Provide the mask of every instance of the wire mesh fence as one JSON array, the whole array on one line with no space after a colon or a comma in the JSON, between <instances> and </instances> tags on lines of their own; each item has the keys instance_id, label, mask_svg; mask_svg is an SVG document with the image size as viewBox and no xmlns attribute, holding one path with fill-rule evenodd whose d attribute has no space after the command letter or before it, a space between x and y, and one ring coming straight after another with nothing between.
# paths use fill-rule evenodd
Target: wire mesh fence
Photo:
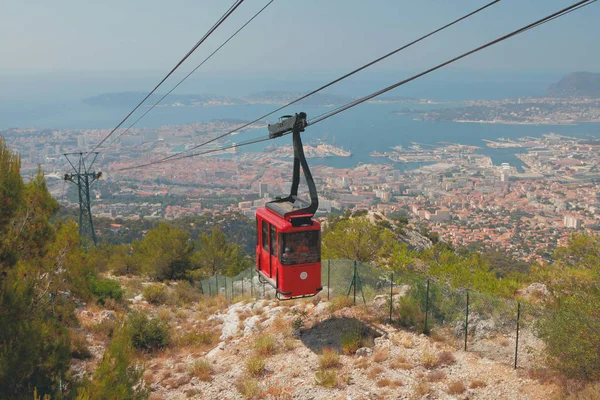
<instances>
[{"instance_id":1,"label":"wire mesh fence","mask_svg":"<svg viewBox=\"0 0 600 400\"><path fill-rule=\"evenodd\" d=\"M351 297L353 304L368 307L371 314L399 327L451 341L458 348L477 353L487 358L516 366L534 365L540 352L541 344L535 333L536 320L542 316L542 308L533 304L519 302L469 290L454 288L447 284L421 275L407 274L396 274L368 264L351 260L322 260L321 278L323 289L319 296L330 300L340 296ZM260 281L254 268L250 268L234 277L228 277L218 274L201 281L199 286L203 294L212 296L221 295L231 299L275 297L275 288Z\"/></svg>"}]
</instances>

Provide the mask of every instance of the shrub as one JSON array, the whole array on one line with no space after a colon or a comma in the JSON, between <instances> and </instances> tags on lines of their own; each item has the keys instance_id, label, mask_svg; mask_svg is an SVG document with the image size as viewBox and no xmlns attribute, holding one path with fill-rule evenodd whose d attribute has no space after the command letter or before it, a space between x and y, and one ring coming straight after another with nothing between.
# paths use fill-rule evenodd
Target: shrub
<instances>
[{"instance_id":1,"label":"shrub","mask_svg":"<svg viewBox=\"0 0 600 400\"><path fill-rule=\"evenodd\" d=\"M600 309L598 305L600 301L600 297L588 294L581 294L563 300L557 310L552 312L546 317L539 321L538 325L540 336L545 342L551 365L570 378L586 379L591 381L600 379L600 334Z\"/></svg>"},{"instance_id":2,"label":"shrub","mask_svg":"<svg viewBox=\"0 0 600 400\"><path fill-rule=\"evenodd\" d=\"M211 381L214 370L210 362L205 359L199 359L194 362L190 368L190 374L194 376L203 381Z\"/></svg>"},{"instance_id":3,"label":"shrub","mask_svg":"<svg viewBox=\"0 0 600 400\"><path fill-rule=\"evenodd\" d=\"M428 374L427 379L430 382L435 382L440 381L446 378L446 374L442 371L438 370L434 371L433 371Z\"/></svg>"},{"instance_id":4,"label":"shrub","mask_svg":"<svg viewBox=\"0 0 600 400\"><path fill-rule=\"evenodd\" d=\"M173 290L177 303L181 305L188 304L199 301L201 297L200 290L193 287L189 282L185 281L178 281Z\"/></svg>"},{"instance_id":5,"label":"shrub","mask_svg":"<svg viewBox=\"0 0 600 400\"><path fill-rule=\"evenodd\" d=\"M152 284L154 285L149 285L143 288L142 293L144 298L149 302L156 305L165 304L168 298L167 293L167 289L164 285L156 284Z\"/></svg>"},{"instance_id":6,"label":"shrub","mask_svg":"<svg viewBox=\"0 0 600 400\"><path fill-rule=\"evenodd\" d=\"M319 368L322 369L337 368L340 364L340 357L338 353L334 349L328 348L324 348L321 355L319 357Z\"/></svg>"},{"instance_id":7,"label":"shrub","mask_svg":"<svg viewBox=\"0 0 600 400\"><path fill-rule=\"evenodd\" d=\"M272 335L260 335L257 339L254 345L254 349L256 353L263 356L267 356L274 355L276 351L276 342Z\"/></svg>"},{"instance_id":8,"label":"shrub","mask_svg":"<svg viewBox=\"0 0 600 400\"><path fill-rule=\"evenodd\" d=\"M380 387L385 387L390 386L392 385L392 381L388 378L382 378L377 381L377 386Z\"/></svg>"},{"instance_id":9,"label":"shrub","mask_svg":"<svg viewBox=\"0 0 600 400\"><path fill-rule=\"evenodd\" d=\"M395 316L395 322L402 327L409 328L414 328L420 330L422 330L424 326L424 312L418 300L412 297L401 297L394 308Z\"/></svg>"},{"instance_id":10,"label":"shrub","mask_svg":"<svg viewBox=\"0 0 600 400\"><path fill-rule=\"evenodd\" d=\"M130 338L130 334L126 328L116 329L112 340L108 348L105 352L100 363L93 374L93 380L87 382L78 390L77 398L94 400L107 399L147 399L149 395L149 390L143 379L144 371L142 366L134 363L135 353Z\"/></svg>"},{"instance_id":11,"label":"shrub","mask_svg":"<svg viewBox=\"0 0 600 400\"><path fill-rule=\"evenodd\" d=\"M129 330L133 346L138 349L149 350L151 351L164 348L169 344L170 338L170 331L167 323L157 318L149 318L146 313L138 312L133 312L129 315L128 322Z\"/></svg>"},{"instance_id":12,"label":"shrub","mask_svg":"<svg viewBox=\"0 0 600 400\"><path fill-rule=\"evenodd\" d=\"M446 366L454 364L457 361L451 351L442 351L437 355L436 366Z\"/></svg>"},{"instance_id":13,"label":"shrub","mask_svg":"<svg viewBox=\"0 0 600 400\"><path fill-rule=\"evenodd\" d=\"M92 354L87 346L85 334L72 331L70 334L71 356L77 359L88 359L92 357Z\"/></svg>"},{"instance_id":14,"label":"shrub","mask_svg":"<svg viewBox=\"0 0 600 400\"><path fill-rule=\"evenodd\" d=\"M367 375L370 379L375 379L382 371L383 373L383 368L379 367L380 366L376 366L372 368Z\"/></svg>"},{"instance_id":15,"label":"shrub","mask_svg":"<svg viewBox=\"0 0 600 400\"><path fill-rule=\"evenodd\" d=\"M116 326L116 322L107 318L102 320L96 324L89 326L88 330L92 333L98 334L106 338L112 337L114 331Z\"/></svg>"},{"instance_id":16,"label":"shrub","mask_svg":"<svg viewBox=\"0 0 600 400\"><path fill-rule=\"evenodd\" d=\"M399 356L390 363L390 367L394 369L410 370L413 369L413 365L409 362L403 357Z\"/></svg>"},{"instance_id":17,"label":"shrub","mask_svg":"<svg viewBox=\"0 0 600 400\"><path fill-rule=\"evenodd\" d=\"M303 319L300 317L298 317L294 319L291 324L292 328L292 329L297 330L301 329L303 325Z\"/></svg>"},{"instance_id":18,"label":"shrub","mask_svg":"<svg viewBox=\"0 0 600 400\"><path fill-rule=\"evenodd\" d=\"M459 394L463 393L466 389L466 388L462 381L452 381L448 386L448 393L451 394Z\"/></svg>"},{"instance_id":19,"label":"shrub","mask_svg":"<svg viewBox=\"0 0 600 400\"><path fill-rule=\"evenodd\" d=\"M475 389L480 388L488 386L487 385L484 381L480 380L472 380L469 386L470 389Z\"/></svg>"},{"instance_id":20,"label":"shrub","mask_svg":"<svg viewBox=\"0 0 600 400\"><path fill-rule=\"evenodd\" d=\"M341 349L344 354L354 354L361 346L362 338L359 330L351 330L344 333L341 338Z\"/></svg>"},{"instance_id":21,"label":"shrub","mask_svg":"<svg viewBox=\"0 0 600 400\"><path fill-rule=\"evenodd\" d=\"M416 398L420 398L430 393L431 392L431 388L430 384L424 381L419 381L419 382L414 388L414 393Z\"/></svg>"},{"instance_id":22,"label":"shrub","mask_svg":"<svg viewBox=\"0 0 600 400\"><path fill-rule=\"evenodd\" d=\"M337 386L337 373L333 370L318 370L315 374L315 384L320 386L332 388Z\"/></svg>"},{"instance_id":23,"label":"shrub","mask_svg":"<svg viewBox=\"0 0 600 400\"><path fill-rule=\"evenodd\" d=\"M265 370L266 365L264 357L259 355L254 355L247 360L246 364L246 368L249 374L254 375L254 376L261 375Z\"/></svg>"},{"instance_id":24,"label":"shrub","mask_svg":"<svg viewBox=\"0 0 600 400\"><path fill-rule=\"evenodd\" d=\"M437 365L437 358L433 352L429 349L425 349L421 357L421 363L425 368L430 369L435 368Z\"/></svg>"},{"instance_id":25,"label":"shrub","mask_svg":"<svg viewBox=\"0 0 600 400\"><path fill-rule=\"evenodd\" d=\"M90 283L90 287L91 291L98 299L98 303L103 304L106 299L113 299L118 302L121 302L123 297L123 290L119 282L115 280L111 279L92 279Z\"/></svg>"},{"instance_id":26,"label":"shrub","mask_svg":"<svg viewBox=\"0 0 600 400\"><path fill-rule=\"evenodd\" d=\"M374 352L374 361L379 363L384 361L388 359L389 353L389 351L384 349L379 349Z\"/></svg>"},{"instance_id":27,"label":"shrub","mask_svg":"<svg viewBox=\"0 0 600 400\"><path fill-rule=\"evenodd\" d=\"M245 399L253 399L257 397L260 391L258 382L256 379L243 376L236 382L235 387Z\"/></svg>"}]
</instances>

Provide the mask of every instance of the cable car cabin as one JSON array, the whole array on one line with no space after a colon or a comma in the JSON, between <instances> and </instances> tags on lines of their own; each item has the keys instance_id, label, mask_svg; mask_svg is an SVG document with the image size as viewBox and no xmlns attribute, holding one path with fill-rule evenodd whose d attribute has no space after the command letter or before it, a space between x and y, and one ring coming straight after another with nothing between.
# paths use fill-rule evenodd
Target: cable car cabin
<instances>
[{"instance_id":1,"label":"cable car cabin","mask_svg":"<svg viewBox=\"0 0 600 400\"><path fill-rule=\"evenodd\" d=\"M306 113L283 116L279 122L268 126L270 138L280 137L289 132L293 134L294 159L291 190L289 195L266 203L264 208L259 209L256 214L257 228L256 268L260 282L268 283L275 288L277 297L281 300L313 296L322 290L321 279L320 223L312 218L318 208L318 197L316 187L306 160L300 135L308 124ZM298 198L298 188L300 181L300 167L304 173L310 196L310 203Z\"/></svg>"},{"instance_id":2,"label":"cable car cabin","mask_svg":"<svg viewBox=\"0 0 600 400\"><path fill-rule=\"evenodd\" d=\"M296 216L287 219L283 218L267 208L260 208L256 212L257 230L256 263L260 278L270 284L276 289L278 298L285 299L313 296L322 290L321 277L320 226L318 221L311 219L312 215Z\"/></svg>"}]
</instances>

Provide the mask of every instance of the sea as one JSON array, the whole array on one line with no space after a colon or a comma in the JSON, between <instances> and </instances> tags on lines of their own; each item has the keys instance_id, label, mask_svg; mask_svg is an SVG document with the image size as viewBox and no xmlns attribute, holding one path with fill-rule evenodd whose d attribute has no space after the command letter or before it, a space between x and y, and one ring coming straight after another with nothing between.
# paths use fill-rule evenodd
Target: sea
<instances>
[{"instance_id":1,"label":"sea","mask_svg":"<svg viewBox=\"0 0 600 400\"><path fill-rule=\"evenodd\" d=\"M525 150L520 148L498 149L487 147L483 139L494 140L499 138L514 139L528 136L537 137L550 133L579 137L600 137L600 124L550 125L517 125L421 121L417 115L396 114L400 109L426 109L457 106L459 100L494 99L523 96L526 92L532 95L542 94L545 83L532 84L528 86L519 81L511 86L504 83L471 84L465 89L457 85L439 85L442 89L425 91L427 98L444 102L440 104L400 103L362 104L317 124L309 126L303 134L304 142L322 140L351 152L353 156L311 159L311 163L341 168L348 168L367 163L392 163L387 158L371 157L369 153L389 151L395 146L436 145L452 143L479 146L479 153L489 156L496 165L506 162L520 169L523 163L514 155ZM94 106L83 103L81 98L36 101L29 98L15 101L0 97L0 128L27 127L42 129L85 129L112 128L129 112L131 108ZM185 107L158 107L151 111L136 127L154 128L167 125L180 125L219 119L251 120L270 112L278 106L259 105ZM306 107L296 106L269 117L267 122L273 122L280 115L303 111L311 118L331 109L326 107ZM270 145L289 144L292 137L286 137L244 147L239 151L259 151ZM265 128L245 131L233 136L232 142L243 141L264 136L268 133ZM425 165L421 163L403 163L396 166L400 169L410 170ZM419 97L419 91L410 95ZM141 113L147 109L142 106Z\"/></svg>"}]
</instances>

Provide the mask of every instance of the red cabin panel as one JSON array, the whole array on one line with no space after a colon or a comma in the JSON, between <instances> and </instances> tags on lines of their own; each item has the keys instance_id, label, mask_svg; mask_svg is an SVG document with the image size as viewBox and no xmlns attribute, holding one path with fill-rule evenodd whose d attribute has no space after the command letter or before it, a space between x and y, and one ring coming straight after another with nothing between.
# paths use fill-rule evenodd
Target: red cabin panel
<instances>
[{"instance_id":1,"label":"red cabin panel","mask_svg":"<svg viewBox=\"0 0 600 400\"><path fill-rule=\"evenodd\" d=\"M278 291L279 295L286 298L316 295L322 288L321 279L320 230L319 221L311 220L311 225L293 226L291 222L265 208L261 208L256 213L257 223L256 270Z\"/></svg>"}]
</instances>

